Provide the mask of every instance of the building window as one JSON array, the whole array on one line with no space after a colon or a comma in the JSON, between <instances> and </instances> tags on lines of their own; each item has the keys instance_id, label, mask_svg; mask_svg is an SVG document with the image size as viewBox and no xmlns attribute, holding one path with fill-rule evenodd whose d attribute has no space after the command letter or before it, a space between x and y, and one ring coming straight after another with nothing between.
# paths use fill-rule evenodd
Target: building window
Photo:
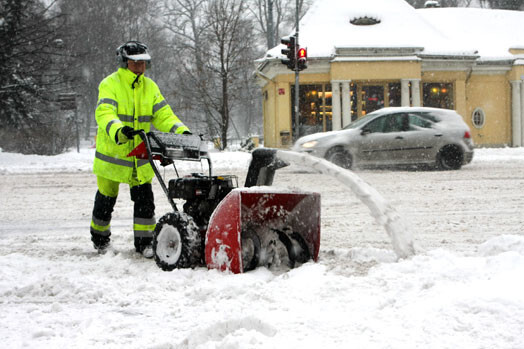
<instances>
[{"instance_id":1,"label":"building window","mask_svg":"<svg viewBox=\"0 0 524 349\"><path fill-rule=\"evenodd\" d=\"M472 123L475 128L479 128L479 129L483 127L485 123L485 114L482 108L477 108L473 111L472 116Z\"/></svg>"},{"instance_id":2,"label":"building window","mask_svg":"<svg viewBox=\"0 0 524 349\"><path fill-rule=\"evenodd\" d=\"M331 101L332 97L331 86L330 84L319 84L317 85L300 85L299 96L300 119L299 122L299 137L314 133L332 130L332 106ZM292 111L292 124L293 130L297 129L295 128L295 88L293 85L291 89Z\"/></svg>"},{"instance_id":3,"label":"building window","mask_svg":"<svg viewBox=\"0 0 524 349\"><path fill-rule=\"evenodd\" d=\"M372 84L356 82L351 84L351 101L352 109L351 114L353 122L358 116L363 116L376 110L386 107L401 106L401 87L400 83L396 83L381 82Z\"/></svg>"},{"instance_id":4,"label":"building window","mask_svg":"<svg viewBox=\"0 0 524 349\"><path fill-rule=\"evenodd\" d=\"M332 92L330 83L322 84L300 85L299 98L300 109L299 132L298 137L314 133L332 131ZM355 121L360 117L384 107L401 105L401 84L398 82L377 82L373 83L356 81L350 83L349 97L351 108L351 121ZM291 123L293 131L296 131L295 122L295 88L292 84L290 93L291 103ZM293 138L297 139L296 132L293 132Z\"/></svg>"},{"instance_id":5,"label":"building window","mask_svg":"<svg viewBox=\"0 0 524 349\"><path fill-rule=\"evenodd\" d=\"M423 106L427 107L431 107L449 109L454 109L453 90L453 83L423 83Z\"/></svg>"},{"instance_id":6,"label":"building window","mask_svg":"<svg viewBox=\"0 0 524 349\"><path fill-rule=\"evenodd\" d=\"M388 93L389 107L400 107L401 105L401 84L399 83L389 83L388 86Z\"/></svg>"},{"instance_id":7,"label":"building window","mask_svg":"<svg viewBox=\"0 0 524 349\"><path fill-rule=\"evenodd\" d=\"M351 114L351 121L355 121L358 117L358 110L357 105L358 107L358 102L357 98L358 96L357 85L351 81L350 86L350 94Z\"/></svg>"},{"instance_id":8,"label":"building window","mask_svg":"<svg viewBox=\"0 0 524 349\"><path fill-rule=\"evenodd\" d=\"M374 111L380 109L384 107L384 85L362 85L361 100L361 106L362 110L361 112L362 116Z\"/></svg>"}]
</instances>

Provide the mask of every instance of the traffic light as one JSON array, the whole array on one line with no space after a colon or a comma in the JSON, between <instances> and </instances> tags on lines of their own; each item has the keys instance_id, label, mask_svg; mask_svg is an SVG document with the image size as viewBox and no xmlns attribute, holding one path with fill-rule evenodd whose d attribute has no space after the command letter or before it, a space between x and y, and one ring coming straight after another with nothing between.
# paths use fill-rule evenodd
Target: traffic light
<instances>
[{"instance_id":1,"label":"traffic light","mask_svg":"<svg viewBox=\"0 0 524 349\"><path fill-rule=\"evenodd\" d=\"M297 54L297 58L298 62L297 63L298 70L301 71L307 68L307 49L305 48L299 48Z\"/></svg>"},{"instance_id":2,"label":"traffic light","mask_svg":"<svg viewBox=\"0 0 524 349\"><path fill-rule=\"evenodd\" d=\"M296 38L295 34L290 36L286 36L281 39L281 43L287 46L287 47L288 48L280 50L282 54L286 55L287 58L281 60L282 64L288 65L287 66L290 70L295 70L296 53L297 51Z\"/></svg>"}]
</instances>

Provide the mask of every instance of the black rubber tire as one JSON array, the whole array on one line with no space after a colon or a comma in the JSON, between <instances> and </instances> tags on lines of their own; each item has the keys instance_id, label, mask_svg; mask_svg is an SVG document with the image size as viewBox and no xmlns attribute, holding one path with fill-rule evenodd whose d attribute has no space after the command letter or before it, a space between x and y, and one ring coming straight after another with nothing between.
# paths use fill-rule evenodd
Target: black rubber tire
<instances>
[{"instance_id":1,"label":"black rubber tire","mask_svg":"<svg viewBox=\"0 0 524 349\"><path fill-rule=\"evenodd\" d=\"M153 237L153 244L154 258L157 265L164 271L170 271L176 268L192 268L201 265L203 253L201 243L201 238L198 226L193 221L192 217L182 212L173 212L165 215L160 219L156 226Z\"/></svg>"},{"instance_id":2,"label":"black rubber tire","mask_svg":"<svg viewBox=\"0 0 524 349\"><path fill-rule=\"evenodd\" d=\"M345 150L341 147L337 147L330 149L326 154L325 159L340 167L347 169L351 169L352 165L352 158L350 154Z\"/></svg>"},{"instance_id":3,"label":"black rubber tire","mask_svg":"<svg viewBox=\"0 0 524 349\"><path fill-rule=\"evenodd\" d=\"M260 258L261 244L260 239L257 234L248 229L241 232L242 253L243 263L243 272L254 270L258 266ZM253 254L252 258L244 263L244 249L248 243L252 243L253 250Z\"/></svg>"},{"instance_id":4,"label":"black rubber tire","mask_svg":"<svg viewBox=\"0 0 524 349\"><path fill-rule=\"evenodd\" d=\"M447 145L442 148L439 152L437 156L437 165L439 169L444 170L459 170L462 166L464 156L461 149L455 145Z\"/></svg>"}]
</instances>

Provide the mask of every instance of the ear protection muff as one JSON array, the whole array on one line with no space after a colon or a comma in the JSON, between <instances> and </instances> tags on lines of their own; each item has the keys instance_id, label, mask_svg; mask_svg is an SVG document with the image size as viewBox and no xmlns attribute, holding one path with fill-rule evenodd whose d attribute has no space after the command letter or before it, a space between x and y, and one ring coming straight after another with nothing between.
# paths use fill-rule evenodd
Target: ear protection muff
<instances>
[{"instance_id":1,"label":"ear protection muff","mask_svg":"<svg viewBox=\"0 0 524 349\"><path fill-rule=\"evenodd\" d=\"M129 59L136 60L145 61L148 68L151 64L151 58L148 52L148 49L146 45L138 41L129 41L119 46L116 50L117 61L121 67L127 67L127 63Z\"/></svg>"}]
</instances>

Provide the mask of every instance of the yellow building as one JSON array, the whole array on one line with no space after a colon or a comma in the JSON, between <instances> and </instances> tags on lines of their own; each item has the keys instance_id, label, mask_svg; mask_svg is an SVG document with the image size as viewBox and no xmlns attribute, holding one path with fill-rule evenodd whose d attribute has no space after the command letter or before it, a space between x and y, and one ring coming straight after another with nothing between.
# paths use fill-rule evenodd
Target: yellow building
<instances>
[{"instance_id":1,"label":"yellow building","mask_svg":"<svg viewBox=\"0 0 524 349\"><path fill-rule=\"evenodd\" d=\"M262 88L264 123L264 144L269 147L290 147L296 136L341 129L352 121L374 110L389 106L423 106L455 109L471 128L477 146L524 146L524 12L466 8L437 8L415 9L403 0L317 0L301 21L299 27L299 44L308 50L308 68L300 72L299 93L300 97L298 118L294 116L294 96L295 74L282 63L281 45L269 50L264 58L257 61L257 75Z\"/></svg>"}]
</instances>

